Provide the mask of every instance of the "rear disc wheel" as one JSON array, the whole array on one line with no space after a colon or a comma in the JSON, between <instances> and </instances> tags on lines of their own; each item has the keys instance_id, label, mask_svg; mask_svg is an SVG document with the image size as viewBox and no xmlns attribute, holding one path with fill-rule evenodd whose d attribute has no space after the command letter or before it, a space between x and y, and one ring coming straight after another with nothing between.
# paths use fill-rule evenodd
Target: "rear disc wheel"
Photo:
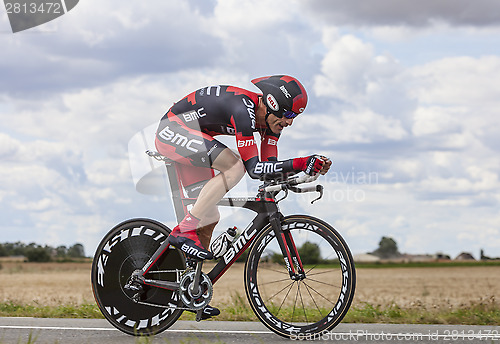
<instances>
[{"instance_id":1,"label":"rear disc wheel","mask_svg":"<svg viewBox=\"0 0 500 344\"><path fill-rule=\"evenodd\" d=\"M182 306L176 291L143 285L139 286L139 290L126 287L133 273L145 266L155 252L167 238L170 232L169 228L158 222L148 219L133 219L123 222L115 227L107 234L98 247L93 261L91 281L94 295L99 308L107 320L118 329L130 335L149 335L158 333L170 327L182 314L182 310L175 309ZM184 255L176 249L170 246L158 260L151 267L145 277L149 279L179 282L179 276L184 272L186 267ZM148 304L138 304L137 300Z\"/></svg>"}]
</instances>

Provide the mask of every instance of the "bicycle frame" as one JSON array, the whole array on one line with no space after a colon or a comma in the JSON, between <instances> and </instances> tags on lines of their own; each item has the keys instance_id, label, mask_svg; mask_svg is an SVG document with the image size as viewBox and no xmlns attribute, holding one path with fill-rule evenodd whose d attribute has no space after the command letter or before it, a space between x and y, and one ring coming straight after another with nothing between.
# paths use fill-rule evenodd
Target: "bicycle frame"
<instances>
[{"instance_id":1,"label":"bicycle frame","mask_svg":"<svg viewBox=\"0 0 500 344\"><path fill-rule=\"evenodd\" d=\"M273 193L260 193L258 197L238 198L224 198L217 204L220 206L239 207L248 209L258 213L255 217L234 243L207 275L213 284L219 279L244 252L252 243L255 237L269 224L272 226L283 255L286 266L291 278L296 281L302 279L306 276L296 247L292 237L289 232L281 229L281 219L283 216L280 212ZM184 197L180 180L175 166L175 162L166 160L165 163L172 195L172 199L176 215L178 221L182 220L186 214L188 205L195 203L196 198L192 198ZM145 276L154 264L170 246L169 240L165 240L142 269L137 277L143 280L144 284L151 286L167 289L174 290L179 287L179 283L166 281L145 279Z\"/></svg>"}]
</instances>

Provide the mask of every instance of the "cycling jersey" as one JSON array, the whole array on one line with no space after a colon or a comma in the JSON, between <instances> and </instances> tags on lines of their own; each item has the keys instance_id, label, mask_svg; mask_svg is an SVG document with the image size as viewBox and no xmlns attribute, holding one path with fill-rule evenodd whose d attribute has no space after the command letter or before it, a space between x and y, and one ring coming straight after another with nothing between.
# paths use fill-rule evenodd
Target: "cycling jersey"
<instances>
[{"instance_id":1,"label":"cycling jersey","mask_svg":"<svg viewBox=\"0 0 500 344\"><path fill-rule=\"evenodd\" d=\"M281 161L277 161L277 142L280 135L274 133L267 127L263 127L257 124L255 112L257 108L260 95L237 87L219 85L200 89L192 93L173 105L161 120L156 136L156 147L161 154L181 163L202 167L210 167L221 151L228 147L213 137L219 135L234 135L236 139L236 144L249 176L255 179L280 175L293 172L292 159ZM260 133L261 138L260 155L253 135L256 131Z\"/></svg>"}]
</instances>

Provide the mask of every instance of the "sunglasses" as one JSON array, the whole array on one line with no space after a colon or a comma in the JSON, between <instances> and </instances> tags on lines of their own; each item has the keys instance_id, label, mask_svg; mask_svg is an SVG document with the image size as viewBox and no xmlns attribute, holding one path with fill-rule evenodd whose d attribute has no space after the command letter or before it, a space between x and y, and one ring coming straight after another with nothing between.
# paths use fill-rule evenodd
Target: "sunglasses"
<instances>
[{"instance_id":1,"label":"sunglasses","mask_svg":"<svg viewBox=\"0 0 500 344\"><path fill-rule=\"evenodd\" d=\"M282 117L284 117L288 119L293 119L298 116L298 114L290 110L285 111L282 115Z\"/></svg>"}]
</instances>

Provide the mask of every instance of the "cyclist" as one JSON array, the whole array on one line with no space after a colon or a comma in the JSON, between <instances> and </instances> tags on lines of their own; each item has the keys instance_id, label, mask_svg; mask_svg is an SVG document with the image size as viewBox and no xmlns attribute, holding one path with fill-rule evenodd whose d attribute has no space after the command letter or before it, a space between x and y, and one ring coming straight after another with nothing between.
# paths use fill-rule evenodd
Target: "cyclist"
<instances>
[{"instance_id":1,"label":"cyclist","mask_svg":"<svg viewBox=\"0 0 500 344\"><path fill-rule=\"evenodd\" d=\"M240 181L246 171L250 177L264 179L303 171L311 175L319 173L324 174L330 169L331 161L325 157L314 155L279 161L277 157L277 142L283 129L293 124L294 118L303 112L307 103L307 94L302 84L294 77L283 75L256 78L252 82L263 94L255 93L238 87L221 85L202 88L188 95L173 105L161 119L156 135L155 145L159 153L179 163L178 170L182 184L190 197L197 198L196 202L180 223L173 230L169 238L171 244L183 251L186 255L199 259L213 259L212 253L208 250L212 233L220 217L216 205L226 193ZM239 156L216 138L215 135L235 135ZM260 156L254 137L254 131L260 134ZM213 169L221 172L215 176Z\"/></svg>"}]
</instances>

